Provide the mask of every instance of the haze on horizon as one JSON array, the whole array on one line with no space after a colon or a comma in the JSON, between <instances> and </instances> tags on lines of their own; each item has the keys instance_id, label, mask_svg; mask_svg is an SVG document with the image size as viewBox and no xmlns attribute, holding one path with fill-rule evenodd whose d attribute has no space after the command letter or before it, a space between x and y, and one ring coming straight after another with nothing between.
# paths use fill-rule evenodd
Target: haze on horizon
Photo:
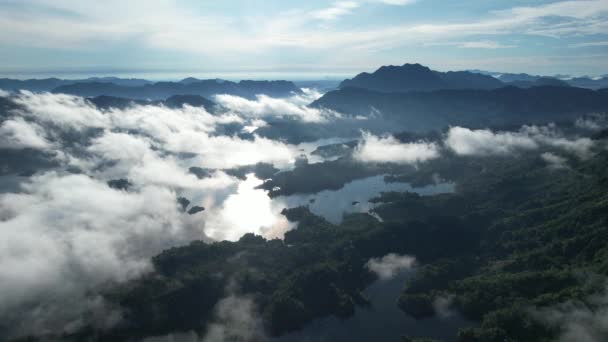
<instances>
[{"instance_id":1,"label":"haze on horizon","mask_svg":"<svg viewBox=\"0 0 608 342\"><path fill-rule=\"evenodd\" d=\"M260 2L243 0L220 2L186 0L134 1L0 0L0 76L22 78L28 77L117 75L167 79L190 75L235 79L244 78L347 78L361 71L371 71L381 65L419 62L437 70L479 69L503 72L524 72L546 75L562 74L600 76L608 70L608 0L552 1L484 1L448 2L436 0L275 1Z\"/></svg>"}]
</instances>

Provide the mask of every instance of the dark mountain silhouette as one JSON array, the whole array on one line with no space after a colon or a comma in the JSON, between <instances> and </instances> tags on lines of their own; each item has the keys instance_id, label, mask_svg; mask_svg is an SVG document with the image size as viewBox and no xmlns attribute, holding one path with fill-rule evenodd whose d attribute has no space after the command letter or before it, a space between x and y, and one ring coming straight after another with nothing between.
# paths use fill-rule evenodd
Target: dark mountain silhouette
<instances>
[{"instance_id":1,"label":"dark mountain silhouette","mask_svg":"<svg viewBox=\"0 0 608 342\"><path fill-rule=\"evenodd\" d=\"M572 85L562 80L556 78L548 77L539 77L533 80L522 80L505 83L508 85L515 86L521 88L527 88L541 86L549 86L568 87Z\"/></svg>"},{"instance_id":2,"label":"dark mountain silhouette","mask_svg":"<svg viewBox=\"0 0 608 342\"><path fill-rule=\"evenodd\" d=\"M134 100L125 98L109 96L102 95L96 97L88 98L88 101L95 105L98 109L109 109L111 108L124 109L135 104L143 105L147 104L151 104L154 102L139 100ZM157 101L153 103L158 103Z\"/></svg>"},{"instance_id":3,"label":"dark mountain silhouette","mask_svg":"<svg viewBox=\"0 0 608 342\"><path fill-rule=\"evenodd\" d=\"M179 108L185 105L196 107L203 107L209 112L213 111L216 106L216 103L210 100L199 95L175 95L170 97L163 101L166 106L173 108Z\"/></svg>"},{"instance_id":4,"label":"dark mountain silhouette","mask_svg":"<svg viewBox=\"0 0 608 342\"><path fill-rule=\"evenodd\" d=\"M37 79L19 80L4 78L0 79L0 89L12 91L22 90L39 91L48 91L62 85L67 84L66 80L62 80L57 78Z\"/></svg>"},{"instance_id":5,"label":"dark mountain silhouette","mask_svg":"<svg viewBox=\"0 0 608 342\"><path fill-rule=\"evenodd\" d=\"M19 90L40 91L50 91L55 88L62 86L75 84L96 82L94 83L108 83L123 86L140 86L154 83L148 80L131 78L130 79L126 79L115 77L91 77L86 79L81 79L71 80L55 78L21 80L4 78L0 79L0 89L15 91Z\"/></svg>"},{"instance_id":6,"label":"dark mountain silhouette","mask_svg":"<svg viewBox=\"0 0 608 342\"><path fill-rule=\"evenodd\" d=\"M209 112L214 112L217 108L217 103L198 95L175 95L170 97L163 101L159 100L150 101L146 100L137 100L126 98L102 95L102 96L93 97L86 99L100 109L108 109L113 108L124 109L130 106L137 105L164 105L170 108L179 108L185 105L196 107L204 107Z\"/></svg>"},{"instance_id":7,"label":"dark mountain silhouette","mask_svg":"<svg viewBox=\"0 0 608 342\"><path fill-rule=\"evenodd\" d=\"M134 78L129 78L107 77L91 77L83 80L77 80L73 83L97 82L114 83L112 84L127 86L140 86L155 83L149 80ZM65 81L68 82L70 81Z\"/></svg>"},{"instance_id":8,"label":"dark mountain silhouette","mask_svg":"<svg viewBox=\"0 0 608 342\"><path fill-rule=\"evenodd\" d=\"M330 92L311 104L314 107L324 107L350 115L368 115L380 112L385 119L395 121L405 125L411 131L427 131L451 125L463 125L471 127L483 127L491 125L499 125L532 123L574 118L579 115L594 112L603 112L608 110L608 92L571 87L554 87L550 86L526 88L511 87L488 90L455 89L421 92L387 93L358 88L347 88Z\"/></svg>"},{"instance_id":9,"label":"dark mountain silhouette","mask_svg":"<svg viewBox=\"0 0 608 342\"><path fill-rule=\"evenodd\" d=\"M154 100L165 99L175 95L197 95L208 97L218 94L228 94L251 98L259 94L264 94L275 97L284 97L301 92L300 88L290 81L252 81L246 80L238 82L234 82L217 79L201 80L190 77L177 82L154 82L142 79L126 79L114 77L94 77L80 80L68 80L56 78L20 80L4 78L0 79L0 89L11 91L26 90L38 92L47 91L77 95L86 97L109 96L143 100Z\"/></svg>"},{"instance_id":10,"label":"dark mountain silhouette","mask_svg":"<svg viewBox=\"0 0 608 342\"><path fill-rule=\"evenodd\" d=\"M503 73L479 70L469 70L472 72L492 76L507 84L511 85L529 87L529 83L519 83L522 82L535 82L541 79L557 79L571 86L596 90L597 89L608 87L608 76L604 75L599 78L592 78L587 76L571 78L569 75L555 75L551 77L527 74L525 73ZM556 85L558 84L538 83L532 86L549 85Z\"/></svg>"},{"instance_id":11,"label":"dark mountain silhouette","mask_svg":"<svg viewBox=\"0 0 608 342\"><path fill-rule=\"evenodd\" d=\"M259 94L264 94L275 97L285 97L302 91L291 82L287 81L244 81L236 82L217 80L201 80L188 83L174 82L159 82L136 87L121 86L111 83L94 82L71 84L58 87L52 90L56 93L63 93L88 97L104 95L129 98L134 99L150 99L155 100L168 98L174 95L181 95L185 94L196 95L207 97L211 97L218 94L226 94L235 95L248 98L254 98Z\"/></svg>"},{"instance_id":12,"label":"dark mountain silhouette","mask_svg":"<svg viewBox=\"0 0 608 342\"><path fill-rule=\"evenodd\" d=\"M464 71L450 71L443 73L437 72L444 81L448 84L448 88L453 89L494 89L504 86L501 82L490 76L486 76Z\"/></svg>"},{"instance_id":13,"label":"dark mountain silhouette","mask_svg":"<svg viewBox=\"0 0 608 342\"><path fill-rule=\"evenodd\" d=\"M325 92L337 89L341 81L333 79L326 79L324 80L314 80L296 81L293 82L300 88L312 88L317 89L320 91Z\"/></svg>"},{"instance_id":14,"label":"dark mountain silhouette","mask_svg":"<svg viewBox=\"0 0 608 342\"><path fill-rule=\"evenodd\" d=\"M202 80L192 77L187 77L189 78L185 78L179 81L179 83L185 84L189 84L197 82L199 82Z\"/></svg>"},{"instance_id":15,"label":"dark mountain silhouette","mask_svg":"<svg viewBox=\"0 0 608 342\"><path fill-rule=\"evenodd\" d=\"M603 78L594 79L587 77L581 77L573 78L566 81L571 85L578 87L594 89L598 89L608 87L608 76L601 77Z\"/></svg>"},{"instance_id":16,"label":"dark mountain silhouette","mask_svg":"<svg viewBox=\"0 0 608 342\"><path fill-rule=\"evenodd\" d=\"M527 74L525 73L504 73L502 74L498 74L496 77L503 82L507 83L512 82L523 81L527 81L531 82L535 81L539 78L542 76L540 76Z\"/></svg>"},{"instance_id":17,"label":"dark mountain silhouette","mask_svg":"<svg viewBox=\"0 0 608 342\"><path fill-rule=\"evenodd\" d=\"M362 73L351 79L345 80L340 84L340 88L355 87L384 92L430 91L442 89L491 89L503 86L502 82L493 77L476 73L466 71L450 72L445 73L434 71L427 67L417 64L405 64L402 66L382 66L373 73Z\"/></svg>"}]
</instances>

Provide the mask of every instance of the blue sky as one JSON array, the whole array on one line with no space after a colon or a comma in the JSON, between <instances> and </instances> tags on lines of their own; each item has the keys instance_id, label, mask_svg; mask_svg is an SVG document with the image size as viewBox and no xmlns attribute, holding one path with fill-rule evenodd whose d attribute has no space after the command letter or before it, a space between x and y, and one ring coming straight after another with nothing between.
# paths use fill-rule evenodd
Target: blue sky
<instances>
[{"instance_id":1,"label":"blue sky","mask_svg":"<svg viewBox=\"0 0 608 342\"><path fill-rule=\"evenodd\" d=\"M73 74L78 75L163 75L167 78L184 75L230 76L248 78L291 75L295 78L339 77L376 69L380 65L418 62L439 70L481 69L505 72L525 72L548 75L552 74L597 75L608 74L608 0L526 1L473 0L469 1L435 0L261 1L128 0L0 0L0 76L57 75Z\"/></svg>"}]
</instances>

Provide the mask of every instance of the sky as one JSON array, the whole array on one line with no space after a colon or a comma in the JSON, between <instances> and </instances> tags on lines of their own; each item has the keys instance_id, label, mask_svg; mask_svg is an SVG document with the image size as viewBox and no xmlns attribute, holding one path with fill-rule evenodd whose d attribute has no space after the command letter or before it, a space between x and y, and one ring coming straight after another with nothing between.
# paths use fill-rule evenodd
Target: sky
<instances>
[{"instance_id":1,"label":"sky","mask_svg":"<svg viewBox=\"0 0 608 342\"><path fill-rule=\"evenodd\" d=\"M186 75L229 78L283 78L300 79L349 77L361 71L372 71L382 65L412 63L420 63L441 71L452 70L478 69L502 72L524 72L546 75L562 74L599 76L608 73L608 0L549 1L545 0L475 0L463 1L441 0L363 0L341 1L231 0L221 1L173 0L0 0L0 77L10 77L130 75L161 79L179 78Z\"/></svg>"}]
</instances>

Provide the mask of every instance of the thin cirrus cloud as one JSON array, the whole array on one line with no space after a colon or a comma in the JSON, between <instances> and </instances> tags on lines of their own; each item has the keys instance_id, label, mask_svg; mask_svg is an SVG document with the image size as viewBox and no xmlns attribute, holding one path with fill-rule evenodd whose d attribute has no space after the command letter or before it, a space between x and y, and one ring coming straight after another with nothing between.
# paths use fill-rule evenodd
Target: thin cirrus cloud
<instances>
[{"instance_id":1,"label":"thin cirrus cloud","mask_svg":"<svg viewBox=\"0 0 608 342\"><path fill-rule=\"evenodd\" d=\"M608 46L608 41L596 41L592 42L587 42L572 44L571 44L568 46L572 48L591 47L603 47Z\"/></svg>"},{"instance_id":2,"label":"thin cirrus cloud","mask_svg":"<svg viewBox=\"0 0 608 342\"><path fill-rule=\"evenodd\" d=\"M504 44L494 41L471 41L467 42L457 43L457 46L461 48L482 49L494 49L513 48L517 46L513 45L508 45Z\"/></svg>"},{"instance_id":3,"label":"thin cirrus cloud","mask_svg":"<svg viewBox=\"0 0 608 342\"><path fill-rule=\"evenodd\" d=\"M332 4L332 6L321 10L315 11L311 13L312 17L317 19L324 20L329 20L327 21L335 20L344 15L351 13L353 9L359 7L359 3L352 1L339 1Z\"/></svg>"},{"instance_id":4,"label":"thin cirrus cloud","mask_svg":"<svg viewBox=\"0 0 608 342\"><path fill-rule=\"evenodd\" d=\"M249 13L240 15L225 11L206 16L180 2L151 2L139 0L125 2L112 0L108 3L38 0L25 0L16 5L4 7L0 15L0 44L9 44L19 47L41 47L55 49L95 50L104 45L128 42L149 48L205 56L216 62L242 64L261 63L265 60L244 63L243 58L249 54L271 57L288 48L298 48L298 59L317 65L318 52L322 51L334 56L356 51L370 53L383 49L425 45L432 43L450 43L456 47L487 49L512 47L501 40L509 35L535 36L551 43L553 38L569 37L580 40L592 35L604 35L608 30L608 2L601 0L562 1L545 4L534 4L491 10L474 18L461 18L441 21L423 16L414 22L405 21L401 23L389 22L381 24L364 21L357 25L318 25L318 21L331 22L346 20L371 3L399 6L405 11L411 10L413 1L399 0L355 1L341 1L329 3L327 7L308 10L287 3L269 17ZM340 57L326 57L329 64ZM579 47L599 46L579 43ZM415 3L424 7L424 0Z\"/></svg>"},{"instance_id":5,"label":"thin cirrus cloud","mask_svg":"<svg viewBox=\"0 0 608 342\"><path fill-rule=\"evenodd\" d=\"M389 5L396 5L400 6L409 5L414 3L418 0L377 0L377 2L380 2Z\"/></svg>"}]
</instances>

